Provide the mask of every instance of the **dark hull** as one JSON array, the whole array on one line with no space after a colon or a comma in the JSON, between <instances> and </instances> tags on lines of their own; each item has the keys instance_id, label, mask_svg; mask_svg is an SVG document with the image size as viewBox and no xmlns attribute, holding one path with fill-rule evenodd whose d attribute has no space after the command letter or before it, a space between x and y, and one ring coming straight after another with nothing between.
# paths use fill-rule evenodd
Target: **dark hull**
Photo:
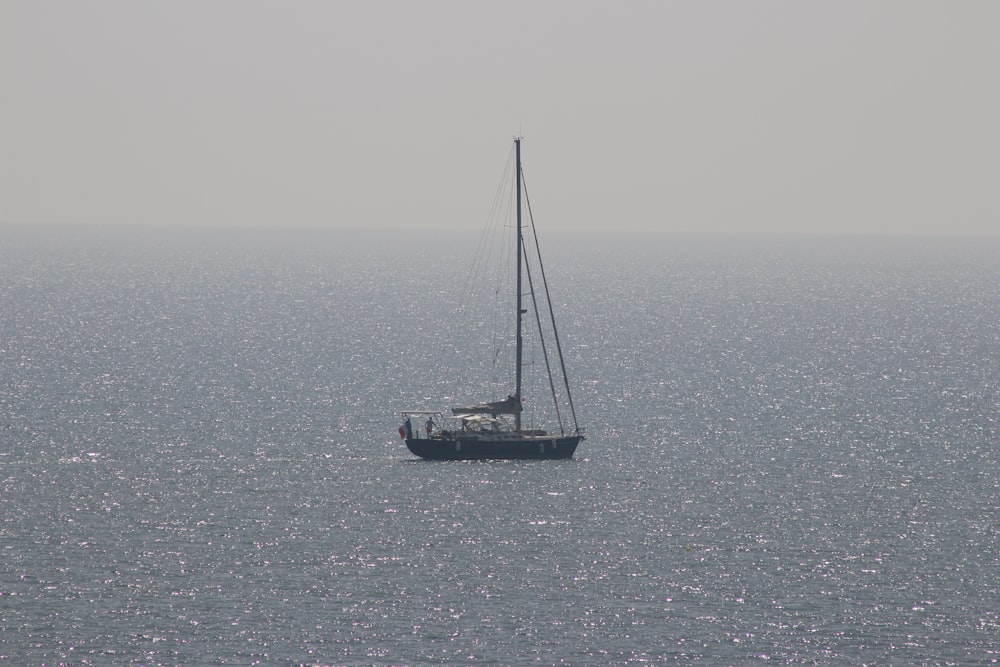
<instances>
[{"instance_id":1,"label":"dark hull","mask_svg":"<svg viewBox=\"0 0 1000 667\"><path fill-rule=\"evenodd\" d=\"M538 460L567 459L571 458L583 437L579 435L574 436L510 438L494 440L484 439L440 439L436 438L418 439L409 438L405 440L408 449L415 455L425 459L438 460L490 460L527 459Z\"/></svg>"}]
</instances>

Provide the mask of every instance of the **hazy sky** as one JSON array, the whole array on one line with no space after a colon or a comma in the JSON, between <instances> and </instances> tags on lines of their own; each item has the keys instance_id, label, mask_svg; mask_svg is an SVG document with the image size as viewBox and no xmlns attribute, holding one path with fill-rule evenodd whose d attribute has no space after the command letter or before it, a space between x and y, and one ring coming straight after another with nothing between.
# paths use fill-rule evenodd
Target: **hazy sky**
<instances>
[{"instance_id":1,"label":"hazy sky","mask_svg":"<svg viewBox=\"0 0 1000 667\"><path fill-rule=\"evenodd\" d=\"M536 216L546 228L663 230L1000 234L1000 0L728 1L416 1L106 0L79 1L0 0L0 221L32 222L479 229L485 220L514 134L523 134L525 167Z\"/></svg>"}]
</instances>

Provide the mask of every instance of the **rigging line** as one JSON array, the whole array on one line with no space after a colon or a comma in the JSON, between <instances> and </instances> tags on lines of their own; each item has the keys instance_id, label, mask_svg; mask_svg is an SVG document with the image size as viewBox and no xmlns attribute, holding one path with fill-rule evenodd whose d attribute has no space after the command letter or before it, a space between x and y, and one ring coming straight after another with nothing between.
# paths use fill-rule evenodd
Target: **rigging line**
<instances>
[{"instance_id":1,"label":"rigging line","mask_svg":"<svg viewBox=\"0 0 1000 667\"><path fill-rule=\"evenodd\" d=\"M557 328L552 302L542 260L537 234L537 229L534 222L524 175L522 167L521 174L521 179L528 211L528 218L530 222L542 280L547 302L563 379L567 397L576 432L579 433L579 429L562 350Z\"/></svg>"},{"instance_id":2,"label":"rigging line","mask_svg":"<svg viewBox=\"0 0 1000 667\"><path fill-rule=\"evenodd\" d=\"M505 169L500 200L501 204L495 212L491 237L490 258L496 260L492 298L492 323L493 341L496 352L494 359L494 373L498 367L501 353L506 355L505 362L509 361L512 322L507 316L508 312L505 301L512 292L511 283L512 282L510 257L512 253L507 236L511 226L510 221L514 215L514 180L511 176L514 170L510 168L515 154L512 146ZM498 378L494 380L494 390L498 390L501 383Z\"/></svg>"},{"instance_id":3,"label":"rigging line","mask_svg":"<svg viewBox=\"0 0 1000 667\"><path fill-rule=\"evenodd\" d=\"M503 205L508 199L505 195L510 189L510 167L514 154L513 147L509 153L499 182L495 191L485 226L483 227L466 280L462 303L465 303L467 297L471 296L472 285L477 284L479 276L486 271L489 257L493 254L491 249L496 243L496 229L503 218ZM506 206L509 210L509 201Z\"/></svg>"},{"instance_id":4,"label":"rigging line","mask_svg":"<svg viewBox=\"0 0 1000 667\"><path fill-rule=\"evenodd\" d=\"M498 319L498 306L504 287L505 277L497 268L505 266L504 260L510 253L504 246L503 251L506 255L498 258L497 246L500 242L505 218L509 218L511 206L509 193L512 189L511 167L515 153L511 146L485 222L481 230L478 242L469 265L464 284L459 294L458 312L468 315L475 310L475 304L488 307L493 316L489 325L492 336L490 346L494 351L490 374L495 372L500 351L501 334ZM461 346L471 352L474 347L471 343L474 333L481 330L474 326L464 328L466 342ZM493 279L487 278L495 272Z\"/></svg>"},{"instance_id":5,"label":"rigging line","mask_svg":"<svg viewBox=\"0 0 1000 667\"><path fill-rule=\"evenodd\" d=\"M557 421L561 435L565 435L565 431L559 407L559 402L556 398L556 392L540 317L536 293L534 289L532 275L528 258L527 248L523 246L523 252L525 263L525 271L528 281L535 318L537 328L550 389L553 399L553 404L555 409ZM523 184L523 173L522 175L522 186Z\"/></svg>"}]
</instances>

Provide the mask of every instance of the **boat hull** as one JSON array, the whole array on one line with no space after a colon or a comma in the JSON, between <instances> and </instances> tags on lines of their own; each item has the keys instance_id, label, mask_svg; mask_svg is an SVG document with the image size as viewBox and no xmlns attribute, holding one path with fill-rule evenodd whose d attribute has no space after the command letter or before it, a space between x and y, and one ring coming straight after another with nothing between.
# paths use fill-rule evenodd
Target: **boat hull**
<instances>
[{"instance_id":1,"label":"boat hull","mask_svg":"<svg viewBox=\"0 0 1000 667\"><path fill-rule=\"evenodd\" d=\"M431 460L536 460L571 459L583 436L574 435L557 437L536 437L493 439L482 438L474 439L412 438L405 439L407 447L414 455Z\"/></svg>"}]
</instances>

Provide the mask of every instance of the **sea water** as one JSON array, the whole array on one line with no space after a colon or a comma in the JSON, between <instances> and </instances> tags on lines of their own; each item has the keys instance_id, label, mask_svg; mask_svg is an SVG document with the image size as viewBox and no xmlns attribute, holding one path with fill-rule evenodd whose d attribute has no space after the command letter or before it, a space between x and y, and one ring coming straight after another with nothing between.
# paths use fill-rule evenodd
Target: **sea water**
<instances>
[{"instance_id":1,"label":"sea water","mask_svg":"<svg viewBox=\"0 0 1000 667\"><path fill-rule=\"evenodd\" d=\"M453 400L483 400L481 380L510 380L464 351L491 316L459 303L473 237L445 234L0 227L0 665L479 664L989 664L1000 658L1000 394L1000 243L999 239L543 235L542 242L584 441L571 461L439 463L414 460L396 434L400 409L442 409Z\"/></svg>"}]
</instances>

